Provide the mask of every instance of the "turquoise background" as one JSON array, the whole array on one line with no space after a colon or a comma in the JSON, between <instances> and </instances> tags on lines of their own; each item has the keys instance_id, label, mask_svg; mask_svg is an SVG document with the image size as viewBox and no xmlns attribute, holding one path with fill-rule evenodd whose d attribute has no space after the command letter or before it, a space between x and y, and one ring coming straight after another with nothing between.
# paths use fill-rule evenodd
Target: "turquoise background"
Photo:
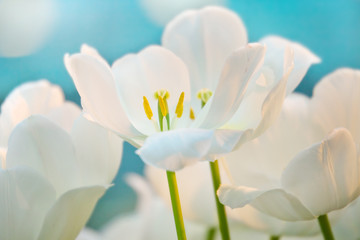
<instances>
[{"instance_id":1,"label":"turquoise background","mask_svg":"<svg viewBox=\"0 0 360 240\"><path fill-rule=\"evenodd\" d=\"M96 48L110 63L126 53L138 51L150 44L159 44L163 28L152 23L139 6L138 1L130 0L113 1L87 0L63 0L58 2L59 14L51 36L43 48L30 56L15 58L0 58L0 102L16 86L23 82L44 78L61 86L64 90L67 98L79 103L79 97L70 78L63 65L63 54L78 52L81 44L86 43ZM315 84L325 75L340 67L360 68L360 0L303 0L299 1L279 0L249 0L247 1L228 1L227 6L239 14L247 27L250 41L255 41L268 34L276 34L295 41L302 43L323 59L322 63L311 68L297 90L310 95ZM116 186L110 189L99 203L88 225L97 229L118 213L131 210L134 205L135 195L124 183L123 176L128 172L141 172L143 167L141 160L133 153L134 149L126 143L121 169L115 181Z\"/></svg>"}]
</instances>

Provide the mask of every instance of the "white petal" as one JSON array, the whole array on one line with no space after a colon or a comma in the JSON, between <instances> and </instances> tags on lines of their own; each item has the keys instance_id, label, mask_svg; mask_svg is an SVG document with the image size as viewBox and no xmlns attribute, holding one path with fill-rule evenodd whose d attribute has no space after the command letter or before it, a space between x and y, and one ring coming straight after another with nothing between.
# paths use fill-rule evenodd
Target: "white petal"
<instances>
[{"instance_id":1,"label":"white petal","mask_svg":"<svg viewBox=\"0 0 360 240\"><path fill-rule=\"evenodd\" d=\"M128 185L136 192L137 196L137 200L136 211L140 212L144 212L149 210L150 208L151 210L151 204L154 197L155 196L147 181L141 176L137 174L133 173L128 173L130 174L127 174L125 179ZM159 170L163 173L165 171Z\"/></svg>"},{"instance_id":2,"label":"white petal","mask_svg":"<svg viewBox=\"0 0 360 240\"><path fill-rule=\"evenodd\" d=\"M265 48L258 44L250 44L232 53L227 59L221 74L220 79L215 91L214 95L211 99L205 106L208 110L207 114L199 117L202 120L195 120L198 121L204 121L200 126L207 128L214 128L219 127L226 123L233 115L238 108L243 98L249 82L252 77L261 66L265 52ZM204 114L205 110L201 112Z\"/></svg>"},{"instance_id":3,"label":"white petal","mask_svg":"<svg viewBox=\"0 0 360 240\"><path fill-rule=\"evenodd\" d=\"M257 126L254 130L251 129L247 132L250 134L244 134L244 137L238 142L238 148L242 144L261 135L262 133L272 125L279 115L281 111L282 105L286 95L286 88L288 80L289 75L293 68L293 53L290 48L285 51L284 62L284 72L281 79L269 92L264 100L262 104L261 111L261 116L260 121ZM246 114L243 116L246 117Z\"/></svg>"},{"instance_id":4,"label":"white petal","mask_svg":"<svg viewBox=\"0 0 360 240\"><path fill-rule=\"evenodd\" d=\"M55 201L55 192L49 182L34 171L28 168L15 168L8 170L0 170L0 224L1 240L20 240L27 239L36 240L40 230L44 219L48 210Z\"/></svg>"},{"instance_id":5,"label":"white petal","mask_svg":"<svg viewBox=\"0 0 360 240\"><path fill-rule=\"evenodd\" d=\"M81 47L80 53L88 55L93 57L102 62L106 65L108 65L107 61L102 57L96 49L86 44L82 44Z\"/></svg>"},{"instance_id":6,"label":"white petal","mask_svg":"<svg viewBox=\"0 0 360 240\"><path fill-rule=\"evenodd\" d=\"M9 139L9 146L7 154L7 168L11 168L17 166L27 166L36 170L52 183L57 192L58 195L67 190L77 185L80 177L78 171L74 149L70 136L62 129L44 117L38 116L32 116L17 125Z\"/></svg>"},{"instance_id":7,"label":"white petal","mask_svg":"<svg viewBox=\"0 0 360 240\"><path fill-rule=\"evenodd\" d=\"M64 101L64 96L62 91L60 87L55 85L51 85L47 80L39 80L41 81L31 82L25 83L14 89L7 97L1 107L1 117L2 131L1 135L3 146L6 146L8 138L13 128L20 122L26 118L33 114L46 114L54 108L60 107Z\"/></svg>"},{"instance_id":8,"label":"white petal","mask_svg":"<svg viewBox=\"0 0 360 240\"><path fill-rule=\"evenodd\" d=\"M115 131L123 135L132 137L137 136L141 136L141 134L132 127L123 109L116 92L115 82L109 66L97 58L90 55L82 54L74 54L73 56L65 55L64 59L65 65L74 82L75 85L81 97L81 102L85 111L90 114L93 119L102 125Z\"/></svg>"},{"instance_id":9,"label":"white petal","mask_svg":"<svg viewBox=\"0 0 360 240\"><path fill-rule=\"evenodd\" d=\"M243 134L243 132L242 131L234 130L222 129L218 129L214 131L214 133L212 143L207 156L211 158L207 160L213 161L213 160L218 158L223 154L231 152L234 148Z\"/></svg>"},{"instance_id":10,"label":"white petal","mask_svg":"<svg viewBox=\"0 0 360 240\"><path fill-rule=\"evenodd\" d=\"M87 185L98 184L110 184L117 174L121 161L123 149L123 141L119 136L95 123L91 122L83 117L79 117L75 123L71 134L76 151L77 163L83 184Z\"/></svg>"},{"instance_id":11,"label":"white petal","mask_svg":"<svg viewBox=\"0 0 360 240\"><path fill-rule=\"evenodd\" d=\"M175 171L183 168L186 166L191 165L199 161L207 154L212 143L214 132L209 130L195 129L177 129L179 130L174 130L155 134L147 138L144 145L139 149L136 152L144 162L153 166L170 171Z\"/></svg>"},{"instance_id":12,"label":"white petal","mask_svg":"<svg viewBox=\"0 0 360 240\"><path fill-rule=\"evenodd\" d=\"M184 61L188 68L190 73L192 87L192 98L196 99L196 92L203 88L207 88L213 91L216 87L226 59L234 50L244 46L247 42L247 34L244 25L239 17L233 12L223 8L217 7L207 7L197 11L192 10L186 11L179 15L166 26L162 40L162 45L171 50Z\"/></svg>"},{"instance_id":13,"label":"white petal","mask_svg":"<svg viewBox=\"0 0 360 240\"><path fill-rule=\"evenodd\" d=\"M346 68L342 68L335 71L324 77L315 87L312 100L313 114L322 126L325 132L328 132L337 127L346 127L351 133L356 143L360 143L360 110L359 106L360 102L360 71L358 70Z\"/></svg>"},{"instance_id":14,"label":"white petal","mask_svg":"<svg viewBox=\"0 0 360 240\"><path fill-rule=\"evenodd\" d=\"M291 47L294 51L294 68L289 77L286 94L290 94L298 85L304 77L306 73L312 64L320 63L321 59L304 46L298 43L290 41L284 38L277 36L268 36L260 40L260 42L266 45L268 49L264 64L270 66L274 72L276 77L282 75L283 69L283 59L281 58L286 50L287 47Z\"/></svg>"},{"instance_id":15,"label":"white petal","mask_svg":"<svg viewBox=\"0 0 360 240\"><path fill-rule=\"evenodd\" d=\"M298 197L311 212L316 216L322 215L344 207L359 196L360 165L357 156L356 147L351 135L346 129L337 129L332 132L329 137L320 143L314 145L300 153L293 159L284 171L282 177L282 184L285 190Z\"/></svg>"},{"instance_id":16,"label":"white petal","mask_svg":"<svg viewBox=\"0 0 360 240\"><path fill-rule=\"evenodd\" d=\"M53 109L45 116L64 129L68 132L70 132L75 120L79 117L81 113L81 109L75 104L71 102L65 102L64 104L58 107Z\"/></svg>"},{"instance_id":17,"label":"white petal","mask_svg":"<svg viewBox=\"0 0 360 240\"><path fill-rule=\"evenodd\" d=\"M60 197L52 207L45 218L43 226L38 239L41 240L58 239L60 240L75 239L90 217L93 210L99 198L103 195L107 188L106 186L93 186L89 187L86 187L70 190Z\"/></svg>"},{"instance_id":18,"label":"white petal","mask_svg":"<svg viewBox=\"0 0 360 240\"><path fill-rule=\"evenodd\" d=\"M228 217L231 219L236 219L239 223L244 224L249 228L253 229L259 232L263 232L273 236L312 236L320 233L319 225L316 219L309 221L300 221L294 222L284 221L268 215L263 213L251 206L248 205L242 208L233 209L230 211L228 211Z\"/></svg>"},{"instance_id":19,"label":"white petal","mask_svg":"<svg viewBox=\"0 0 360 240\"><path fill-rule=\"evenodd\" d=\"M169 114L174 114L181 92L185 92L184 105L187 106L190 100L190 86L188 72L185 65L180 59L167 49L157 46L151 46L136 54L130 54L123 57L116 61L112 66L112 70L115 77L119 96L124 104L124 108L133 124L138 130L147 135L153 134L156 130L153 125L153 122L148 119L145 113L143 105L143 95L147 98L150 104L155 119L157 120L158 102L154 97L154 93L161 89L169 90L170 96L168 100Z\"/></svg>"},{"instance_id":20,"label":"white petal","mask_svg":"<svg viewBox=\"0 0 360 240\"><path fill-rule=\"evenodd\" d=\"M99 234L94 230L85 227L79 234L76 238L75 240L101 240L101 238Z\"/></svg>"},{"instance_id":21,"label":"white petal","mask_svg":"<svg viewBox=\"0 0 360 240\"><path fill-rule=\"evenodd\" d=\"M249 188L243 187L237 187L228 185L224 185L219 188L218 193L219 198L220 202L232 208L237 208L245 206L246 204L250 204L257 209L267 214L282 220L288 221L307 220L314 219L315 217L295 196L288 193L281 189L274 189L261 191L256 189Z\"/></svg>"}]
</instances>

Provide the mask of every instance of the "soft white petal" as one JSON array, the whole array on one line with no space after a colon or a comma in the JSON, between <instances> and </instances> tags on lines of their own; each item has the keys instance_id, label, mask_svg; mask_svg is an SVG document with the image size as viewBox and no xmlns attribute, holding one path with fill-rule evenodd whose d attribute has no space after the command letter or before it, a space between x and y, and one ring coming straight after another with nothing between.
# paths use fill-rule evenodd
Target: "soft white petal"
<instances>
[{"instance_id":1,"label":"soft white petal","mask_svg":"<svg viewBox=\"0 0 360 240\"><path fill-rule=\"evenodd\" d=\"M71 190L62 195L56 202L49 211L44 221L38 240L44 240L55 239L62 240L75 239L90 217L93 210L98 200L105 192L108 186L90 186L88 187L84 187Z\"/></svg>"},{"instance_id":2,"label":"soft white petal","mask_svg":"<svg viewBox=\"0 0 360 240\"><path fill-rule=\"evenodd\" d=\"M133 128L124 111L116 92L115 82L109 66L105 63L90 55L84 54L75 54L73 55L65 55L64 59L65 65L81 97L82 106L87 113L90 114L93 119L102 125L115 131L123 135L133 137L142 135L137 130Z\"/></svg>"},{"instance_id":3,"label":"soft white petal","mask_svg":"<svg viewBox=\"0 0 360 240\"><path fill-rule=\"evenodd\" d=\"M322 131L319 131L319 127L311 121L310 108L310 101L308 97L298 94L292 94L285 99L282 110L278 119L263 135L243 145L237 150L226 155L226 161L233 179L237 185L242 185L261 189L278 187L280 184L280 178L283 170L294 156L300 151L314 143L320 141L323 137Z\"/></svg>"},{"instance_id":4,"label":"soft white petal","mask_svg":"<svg viewBox=\"0 0 360 240\"><path fill-rule=\"evenodd\" d=\"M284 59L284 71L282 75L280 80L272 88L268 87L266 91L260 93L262 97L265 97L262 103L261 109L261 113L255 122L256 128L247 130L247 134L244 134L242 138L239 142L237 148L244 143L261 135L266 129L270 127L277 118L281 111L282 105L285 98L286 92L286 88L288 80L289 75L293 68L293 54L292 50L288 48L285 52ZM235 119L230 120L233 121L239 121L240 128L244 123L241 118L245 118L249 115L251 116L255 113L259 111L259 106L256 106L256 104L261 103L259 101L255 101L256 108L254 109L248 108L249 112L244 112L240 109L235 115ZM243 114L238 120L237 118L239 113ZM251 127L254 123L251 123ZM259 97L259 95L256 96ZM249 104L252 105L252 103Z\"/></svg>"},{"instance_id":5,"label":"soft white petal","mask_svg":"<svg viewBox=\"0 0 360 240\"><path fill-rule=\"evenodd\" d=\"M306 74L311 65L319 63L321 59L304 46L298 43L290 41L284 38L277 36L268 36L260 40L260 42L266 45L268 49L267 56L266 54L264 65L270 66L276 76L282 75L283 69L283 60L282 57L288 46L294 50L294 69L290 74L287 86L286 94L291 93L298 85L302 80Z\"/></svg>"},{"instance_id":6,"label":"soft white petal","mask_svg":"<svg viewBox=\"0 0 360 240\"><path fill-rule=\"evenodd\" d=\"M75 122L71 134L75 149L76 149L77 162L77 166L81 175L81 180L85 185L100 184L110 184L115 177L118 171L122 157L123 147L123 140L114 133L109 130L104 128L97 124L88 120L81 116Z\"/></svg>"},{"instance_id":7,"label":"soft white petal","mask_svg":"<svg viewBox=\"0 0 360 240\"><path fill-rule=\"evenodd\" d=\"M50 183L34 171L28 168L15 168L8 170L0 170L0 224L1 240L22 240L27 239L32 240L36 240L46 214L48 210L55 201L55 192Z\"/></svg>"},{"instance_id":8,"label":"soft white petal","mask_svg":"<svg viewBox=\"0 0 360 240\"><path fill-rule=\"evenodd\" d=\"M203 88L207 88L213 91L216 87L226 59L234 50L244 46L247 42L247 34L244 25L239 17L233 12L223 8L217 7L207 7L200 10L192 10L186 11L174 18L166 27L163 35L162 42L164 46L172 51L184 61L190 71L192 98L196 99L196 92Z\"/></svg>"},{"instance_id":9,"label":"soft white petal","mask_svg":"<svg viewBox=\"0 0 360 240\"><path fill-rule=\"evenodd\" d=\"M147 138L144 145L135 152L141 157L141 159L146 163L156 167L171 171L180 170L186 166L191 165L201 160L208 152L213 140L214 131L199 129L179 129L170 131L157 133Z\"/></svg>"},{"instance_id":10,"label":"soft white petal","mask_svg":"<svg viewBox=\"0 0 360 240\"><path fill-rule=\"evenodd\" d=\"M356 146L350 133L345 129L336 129L330 134L328 138L319 143L314 145L298 154L290 163L284 171L282 177L282 184L284 189L290 193L298 197L309 210L316 216L322 215L344 207L359 196L360 165L357 156Z\"/></svg>"},{"instance_id":11,"label":"soft white petal","mask_svg":"<svg viewBox=\"0 0 360 240\"><path fill-rule=\"evenodd\" d=\"M75 240L100 240L102 239L98 233L97 231L96 233L96 231L89 228L84 228L79 234L76 238Z\"/></svg>"},{"instance_id":12,"label":"soft white petal","mask_svg":"<svg viewBox=\"0 0 360 240\"><path fill-rule=\"evenodd\" d=\"M237 208L245 206L246 204L250 204L257 209L267 214L278 218L286 221L309 220L316 218L294 195L288 193L281 189L275 189L260 191L256 189L243 187L239 187L227 185L224 185L219 188L218 193L219 199L221 203L232 208Z\"/></svg>"},{"instance_id":13,"label":"soft white petal","mask_svg":"<svg viewBox=\"0 0 360 240\"><path fill-rule=\"evenodd\" d=\"M360 71L358 70L346 68L341 68L326 76L315 86L312 100L313 114L318 121L322 126L325 132L328 132L337 127L346 127L351 133L356 143L360 144L360 110L359 106L360 102Z\"/></svg>"},{"instance_id":14,"label":"soft white petal","mask_svg":"<svg viewBox=\"0 0 360 240\"><path fill-rule=\"evenodd\" d=\"M239 223L236 225L245 224L249 228L253 229L259 232L264 232L264 234L275 236L312 236L320 233L319 225L316 219L309 221L300 221L294 222L284 221L263 213L248 204L244 207L235 209L228 211L228 215L229 219L236 219Z\"/></svg>"},{"instance_id":15,"label":"soft white petal","mask_svg":"<svg viewBox=\"0 0 360 240\"><path fill-rule=\"evenodd\" d=\"M224 154L231 152L234 148L243 134L243 132L238 130L218 129L214 131L214 133L212 141L211 146L208 153L208 157L210 157L208 160L212 161L218 158Z\"/></svg>"},{"instance_id":16,"label":"soft white petal","mask_svg":"<svg viewBox=\"0 0 360 240\"><path fill-rule=\"evenodd\" d=\"M233 52L227 59L221 73L219 81L211 101L208 102L205 107L209 109L206 115L200 120L199 121L203 120L201 126L207 128L214 128L219 127L226 123L233 115L238 108L243 98L250 80L262 64L265 52L265 48L259 44L250 44L242 48Z\"/></svg>"},{"instance_id":17,"label":"soft white petal","mask_svg":"<svg viewBox=\"0 0 360 240\"><path fill-rule=\"evenodd\" d=\"M64 96L62 91L60 87L56 85L52 85L46 80L40 80L38 81L25 83L14 89L7 97L4 101L1 107L1 122L2 128L1 137L2 145L6 147L8 138L13 128L20 122L26 118L33 114L42 114L46 115L48 113L53 109L59 107L63 104L64 100Z\"/></svg>"},{"instance_id":18,"label":"soft white petal","mask_svg":"<svg viewBox=\"0 0 360 240\"><path fill-rule=\"evenodd\" d=\"M154 195L154 194L148 182L142 177L141 176L134 173L130 173L128 174L127 174L125 179L128 185L136 192L137 196L137 200L136 211L140 212L144 212L150 209L151 209L151 205Z\"/></svg>"},{"instance_id":19,"label":"soft white petal","mask_svg":"<svg viewBox=\"0 0 360 240\"><path fill-rule=\"evenodd\" d=\"M102 62L106 65L108 65L107 61L102 57L96 49L86 44L82 44L81 46L80 53L88 55L93 57Z\"/></svg>"},{"instance_id":20,"label":"soft white petal","mask_svg":"<svg viewBox=\"0 0 360 240\"><path fill-rule=\"evenodd\" d=\"M60 106L49 111L45 116L64 129L68 132L70 132L75 120L79 117L81 113L81 109L75 104L71 102L65 102L64 104Z\"/></svg>"},{"instance_id":21,"label":"soft white petal","mask_svg":"<svg viewBox=\"0 0 360 240\"><path fill-rule=\"evenodd\" d=\"M169 113L171 117L175 115L175 109L179 99L181 92L185 92L184 105L188 107L190 99L190 86L188 72L183 62L176 56L168 50L159 46L151 46L146 48L137 54L129 54L116 61L112 66L112 70L115 77L117 90L121 99L124 104L124 108L134 126L142 133L149 135L156 131L152 121L149 121L145 113L143 103L143 95L147 98L154 114L154 119L158 120L158 101L154 97L154 93L161 89L165 89L169 91L170 97L168 100ZM188 112L185 108L183 112Z\"/></svg>"},{"instance_id":22,"label":"soft white petal","mask_svg":"<svg viewBox=\"0 0 360 240\"><path fill-rule=\"evenodd\" d=\"M18 166L27 166L37 171L52 183L57 192L57 196L61 194L65 191L75 186L79 183L79 171L76 160L75 153L71 138L65 131L49 120L40 116L32 116L17 125L9 139L9 146L7 154L7 168L10 168Z\"/></svg>"}]
</instances>

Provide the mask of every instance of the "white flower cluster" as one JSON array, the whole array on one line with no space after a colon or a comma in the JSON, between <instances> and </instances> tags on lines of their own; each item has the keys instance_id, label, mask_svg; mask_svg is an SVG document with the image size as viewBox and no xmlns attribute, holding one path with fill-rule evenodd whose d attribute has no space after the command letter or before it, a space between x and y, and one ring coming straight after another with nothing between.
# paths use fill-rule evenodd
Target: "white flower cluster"
<instances>
[{"instance_id":1,"label":"white flower cluster","mask_svg":"<svg viewBox=\"0 0 360 240\"><path fill-rule=\"evenodd\" d=\"M80 53L64 56L65 65L81 97L82 110L72 103L64 101L62 90L44 80L20 86L7 97L1 108L0 123L0 240L99 239L109 240L122 239L187 239L181 232L182 214L188 239L228 239L226 227L233 239L322 239L321 231L325 239L359 239L360 209L357 199L360 193L360 163L359 155L360 133L360 70L340 69L330 74L318 83L311 98L293 92L312 64L321 62L318 57L302 45L277 36L268 36L255 43L248 43L247 32L241 20L235 13L221 7L207 7L200 10L185 11L176 17L166 26L162 39L162 46L150 46L136 54L128 54L117 60L110 66L93 47L82 45ZM97 201L111 185L120 165L123 139L138 148L136 152L147 165L145 171L146 179L133 175L127 178L130 185L138 192L139 200L135 213L117 218L98 233L86 228L78 235L86 223ZM175 217L175 225L169 206L178 207L181 201L180 216ZM170 186L176 171L178 186ZM227 206L225 214L221 215L223 205ZM329 227L328 214L333 229ZM224 224L226 215L229 222Z\"/></svg>"}]
</instances>

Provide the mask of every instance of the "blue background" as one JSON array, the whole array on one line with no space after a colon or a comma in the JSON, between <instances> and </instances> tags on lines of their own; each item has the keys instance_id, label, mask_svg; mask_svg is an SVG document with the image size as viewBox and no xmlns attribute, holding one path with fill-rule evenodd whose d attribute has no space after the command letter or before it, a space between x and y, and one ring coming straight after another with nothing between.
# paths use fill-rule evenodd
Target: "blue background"
<instances>
[{"instance_id":1,"label":"blue background","mask_svg":"<svg viewBox=\"0 0 360 240\"><path fill-rule=\"evenodd\" d=\"M87 0L63 0L58 2L59 14L51 36L43 48L30 56L15 58L0 58L0 102L15 87L23 82L44 78L61 86L64 90L67 98L79 103L79 97L70 78L65 69L63 62L63 54L78 52L81 44L86 43L96 48L110 63L126 53L138 51L150 44L159 44L163 28L151 22L139 5L138 1L130 0L113 1ZM310 95L315 84L325 75L340 67L360 68L360 0L305 0L299 1L277 0L270 1L262 0L234 1L229 0L226 5L241 16L247 28L250 41L255 41L268 34L276 34L301 43L308 47L322 59L322 63L311 68L297 90ZM110 189L105 196L99 203L88 225L95 228L99 228L111 218L121 212L128 211L134 207L135 194L124 184L123 177L126 172L142 172L143 164L133 152L134 148L126 143L121 169L115 181L116 186Z\"/></svg>"}]
</instances>

